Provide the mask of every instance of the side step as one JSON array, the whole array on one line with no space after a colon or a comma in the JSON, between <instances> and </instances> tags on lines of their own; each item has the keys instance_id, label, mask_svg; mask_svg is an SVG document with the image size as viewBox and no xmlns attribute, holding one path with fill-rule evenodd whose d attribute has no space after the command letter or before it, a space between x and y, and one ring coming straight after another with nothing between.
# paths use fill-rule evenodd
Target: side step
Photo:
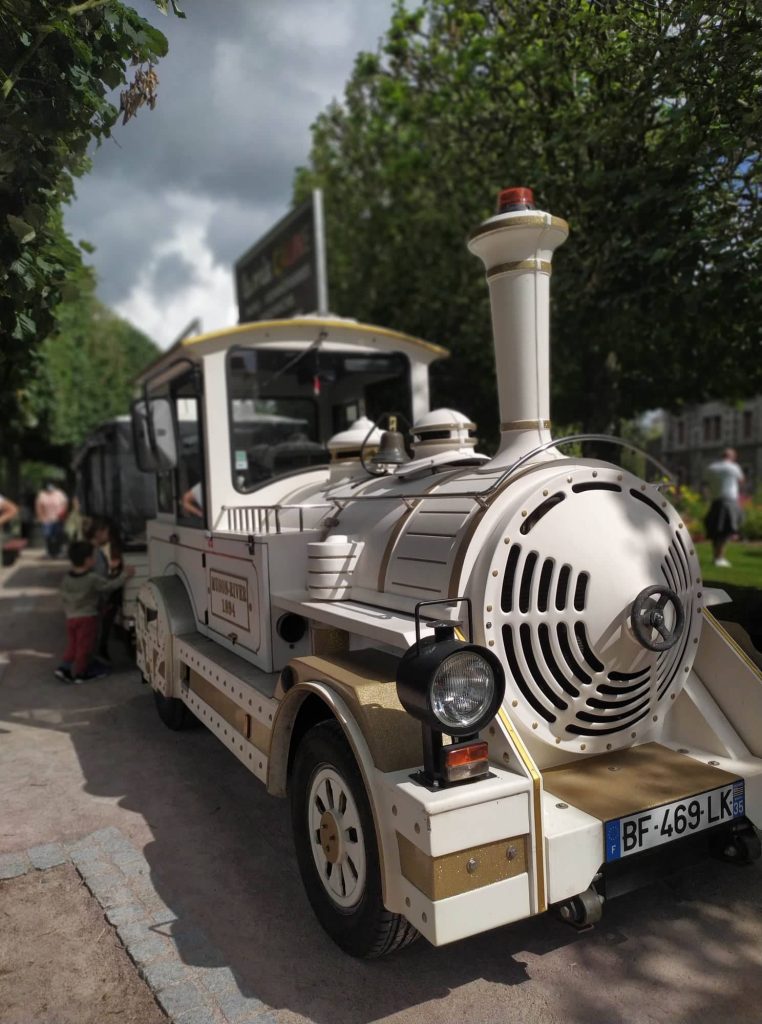
<instances>
[{"instance_id":1,"label":"side step","mask_svg":"<svg viewBox=\"0 0 762 1024\"><path fill-rule=\"evenodd\" d=\"M181 698L201 722L209 728L261 781L266 782L272 725L279 704L273 697L280 673L264 673L246 660L198 633L194 632L176 637L174 643L174 654L180 670Z\"/></svg>"}]
</instances>

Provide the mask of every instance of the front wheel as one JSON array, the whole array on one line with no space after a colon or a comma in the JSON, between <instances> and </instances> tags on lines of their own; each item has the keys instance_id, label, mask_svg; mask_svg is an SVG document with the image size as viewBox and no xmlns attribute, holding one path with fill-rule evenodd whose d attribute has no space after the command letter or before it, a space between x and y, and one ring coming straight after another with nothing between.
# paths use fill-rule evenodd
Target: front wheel
<instances>
[{"instance_id":1,"label":"front wheel","mask_svg":"<svg viewBox=\"0 0 762 1024\"><path fill-rule=\"evenodd\" d=\"M338 722L332 720L318 724L305 735L297 750L290 782L291 817L298 865L309 901L323 928L344 951L356 957L377 958L413 942L419 932L400 915L391 913L383 906L379 857L372 815L364 784L354 757Z\"/></svg>"}]
</instances>

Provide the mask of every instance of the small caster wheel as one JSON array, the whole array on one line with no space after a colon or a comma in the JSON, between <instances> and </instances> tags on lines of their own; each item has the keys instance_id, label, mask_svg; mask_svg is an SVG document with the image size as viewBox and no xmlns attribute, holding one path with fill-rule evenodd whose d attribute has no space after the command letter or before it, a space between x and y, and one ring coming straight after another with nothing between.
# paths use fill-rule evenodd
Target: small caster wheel
<instances>
[{"instance_id":1,"label":"small caster wheel","mask_svg":"<svg viewBox=\"0 0 762 1024\"><path fill-rule=\"evenodd\" d=\"M602 919L602 911L603 897L598 894L592 886L587 890L571 898L560 906L559 911L562 920L578 929L588 928Z\"/></svg>"},{"instance_id":2,"label":"small caster wheel","mask_svg":"<svg viewBox=\"0 0 762 1024\"><path fill-rule=\"evenodd\" d=\"M750 822L746 822L736 829L715 838L712 843L711 848L712 855L726 862L741 865L747 865L759 859L762 854L762 845L759 834Z\"/></svg>"}]
</instances>

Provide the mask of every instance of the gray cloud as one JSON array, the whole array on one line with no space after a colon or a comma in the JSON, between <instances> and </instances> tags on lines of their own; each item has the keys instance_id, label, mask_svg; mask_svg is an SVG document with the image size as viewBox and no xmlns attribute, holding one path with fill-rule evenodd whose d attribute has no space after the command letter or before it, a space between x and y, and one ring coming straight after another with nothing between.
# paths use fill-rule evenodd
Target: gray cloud
<instances>
[{"instance_id":1,"label":"gray cloud","mask_svg":"<svg viewBox=\"0 0 762 1024\"><path fill-rule=\"evenodd\" d=\"M211 211L206 218L206 239L215 263L230 264L288 209L295 167L307 161L310 146L309 125L334 97L340 97L358 51L373 48L388 25L393 0L242 0L185 0L186 20L161 17L150 0L133 0L134 6L169 37L169 54L159 65L159 99L154 112L144 111L93 153L93 171L78 184L78 198L67 214L67 225L75 238L85 237L98 247L93 262L100 278L99 292L106 303L123 302L137 285L140 271L195 208ZM193 267L176 260L166 264L168 281L175 290L192 282ZM178 206L171 198L179 194L189 201Z\"/></svg>"},{"instance_id":2,"label":"gray cloud","mask_svg":"<svg viewBox=\"0 0 762 1024\"><path fill-rule=\"evenodd\" d=\"M177 253L172 253L160 256L152 270L151 279L151 288L158 300L173 296L188 284L194 284L198 279L198 273L192 263Z\"/></svg>"}]
</instances>

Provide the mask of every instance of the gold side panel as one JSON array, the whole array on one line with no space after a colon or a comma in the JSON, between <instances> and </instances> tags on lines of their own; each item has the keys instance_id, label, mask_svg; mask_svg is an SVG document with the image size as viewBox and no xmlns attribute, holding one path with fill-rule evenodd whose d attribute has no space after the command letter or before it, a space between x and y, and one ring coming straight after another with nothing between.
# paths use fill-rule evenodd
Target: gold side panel
<instances>
[{"instance_id":1,"label":"gold side panel","mask_svg":"<svg viewBox=\"0 0 762 1024\"><path fill-rule=\"evenodd\" d=\"M603 821L611 820L678 800L685 799L734 781L736 776L655 743L648 743L636 747L596 756L543 771L545 791Z\"/></svg>"},{"instance_id":2,"label":"gold side panel","mask_svg":"<svg viewBox=\"0 0 762 1024\"><path fill-rule=\"evenodd\" d=\"M422 763L421 724L405 712L397 698L396 681L397 657L370 649L336 654L329 657L309 656L293 659L289 664L296 676L296 682L319 681L328 682L348 703L369 747L374 763L379 770L386 772L415 767Z\"/></svg>"},{"instance_id":3,"label":"gold side panel","mask_svg":"<svg viewBox=\"0 0 762 1024\"><path fill-rule=\"evenodd\" d=\"M214 711L223 718L238 732L260 750L265 753L269 752L271 732L267 727L257 721L214 685L195 671L190 670L187 682L190 690Z\"/></svg>"},{"instance_id":4,"label":"gold side panel","mask_svg":"<svg viewBox=\"0 0 762 1024\"><path fill-rule=\"evenodd\" d=\"M350 633L339 628L317 626L313 625L311 629L311 644L313 652L317 655L327 655L349 651Z\"/></svg>"},{"instance_id":5,"label":"gold side panel","mask_svg":"<svg viewBox=\"0 0 762 1024\"><path fill-rule=\"evenodd\" d=\"M428 856L404 836L397 832L397 839L402 875L431 900L441 900L525 873L527 869L527 836L519 836L435 857Z\"/></svg>"}]
</instances>

